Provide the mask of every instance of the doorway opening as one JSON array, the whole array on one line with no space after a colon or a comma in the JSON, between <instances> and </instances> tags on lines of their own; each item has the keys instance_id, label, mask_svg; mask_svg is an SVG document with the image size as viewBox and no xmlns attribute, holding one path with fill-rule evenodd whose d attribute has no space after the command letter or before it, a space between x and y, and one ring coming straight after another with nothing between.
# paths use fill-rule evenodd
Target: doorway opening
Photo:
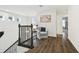
<instances>
[{"instance_id":1,"label":"doorway opening","mask_svg":"<svg viewBox=\"0 0 79 59\"><path fill-rule=\"evenodd\" d=\"M62 18L62 23L63 35L62 39L65 39L63 40L68 39L68 17L66 16Z\"/></svg>"}]
</instances>

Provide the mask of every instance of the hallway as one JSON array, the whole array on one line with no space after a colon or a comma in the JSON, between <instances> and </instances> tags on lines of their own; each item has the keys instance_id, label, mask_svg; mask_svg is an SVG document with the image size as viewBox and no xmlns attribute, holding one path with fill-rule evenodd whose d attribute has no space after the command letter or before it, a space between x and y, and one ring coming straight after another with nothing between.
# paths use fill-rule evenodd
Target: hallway
<instances>
[{"instance_id":1,"label":"hallway","mask_svg":"<svg viewBox=\"0 0 79 59\"><path fill-rule=\"evenodd\" d=\"M32 49L31 49L25 53L77 53L77 51L74 47L70 42L71 41L67 40L63 41L61 37L53 38L54 37L51 38L51 37L44 39L42 39L39 41L39 45L36 47Z\"/></svg>"}]
</instances>

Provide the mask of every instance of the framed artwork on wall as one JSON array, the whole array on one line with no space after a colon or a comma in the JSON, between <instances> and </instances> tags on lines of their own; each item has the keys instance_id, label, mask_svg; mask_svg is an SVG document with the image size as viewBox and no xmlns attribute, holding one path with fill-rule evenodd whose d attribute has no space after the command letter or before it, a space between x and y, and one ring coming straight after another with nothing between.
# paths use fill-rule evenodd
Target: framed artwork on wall
<instances>
[{"instance_id":1,"label":"framed artwork on wall","mask_svg":"<svg viewBox=\"0 0 79 59\"><path fill-rule=\"evenodd\" d=\"M0 21L6 21L5 17L7 16L3 15L0 15Z\"/></svg>"},{"instance_id":2,"label":"framed artwork on wall","mask_svg":"<svg viewBox=\"0 0 79 59\"><path fill-rule=\"evenodd\" d=\"M47 23L47 22L51 22L51 15L41 15L40 18L40 22Z\"/></svg>"},{"instance_id":3,"label":"framed artwork on wall","mask_svg":"<svg viewBox=\"0 0 79 59\"><path fill-rule=\"evenodd\" d=\"M8 20L10 21L14 21L14 20L13 16L8 16Z\"/></svg>"},{"instance_id":4,"label":"framed artwork on wall","mask_svg":"<svg viewBox=\"0 0 79 59\"><path fill-rule=\"evenodd\" d=\"M3 21L3 16L0 15L0 21Z\"/></svg>"},{"instance_id":5,"label":"framed artwork on wall","mask_svg":"<svg viewBox=\"0 0 79 59\"><path fill-rule=\"evenodd\" d=\"M20 22L22 20L18 17L16 17L14 18L16 22Z\"/></svg>"}]
</instances>

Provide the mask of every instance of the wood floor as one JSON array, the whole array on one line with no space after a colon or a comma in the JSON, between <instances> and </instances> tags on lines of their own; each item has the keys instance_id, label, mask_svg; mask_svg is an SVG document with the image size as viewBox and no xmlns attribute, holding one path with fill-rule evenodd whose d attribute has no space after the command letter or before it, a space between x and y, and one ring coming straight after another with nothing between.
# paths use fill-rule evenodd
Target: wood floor
<instances>
[{"instance_id":1,"label":"wood floor","mask_svg":"<svg viewBox=\"0 0 79 59\"><path fill-rule=\"evenodd\" d=\"M64 40L60 37L55 38L53 37L48 37L50 38L46 38L39 40L37 46L32 49L31 49L25 53L77 53L77 51L74 47L70 42L69 40Z\"/></svg>"}]
</instances>

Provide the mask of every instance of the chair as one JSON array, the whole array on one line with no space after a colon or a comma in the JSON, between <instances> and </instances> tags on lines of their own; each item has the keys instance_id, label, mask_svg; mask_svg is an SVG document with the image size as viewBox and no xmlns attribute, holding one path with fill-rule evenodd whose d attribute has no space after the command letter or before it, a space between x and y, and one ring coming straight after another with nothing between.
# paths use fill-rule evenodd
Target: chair
<instances>
[{"instance_id":1,"label":"chair","mask_svg":"<svg viewBox=\"0 0 79 59\"><path fill-rule=\"evenodd\" d=\"M46 38L48 38L48 32L46 27L39 27L38 34L37 35L39 39Z\"/></svg>"}]
</instances>

